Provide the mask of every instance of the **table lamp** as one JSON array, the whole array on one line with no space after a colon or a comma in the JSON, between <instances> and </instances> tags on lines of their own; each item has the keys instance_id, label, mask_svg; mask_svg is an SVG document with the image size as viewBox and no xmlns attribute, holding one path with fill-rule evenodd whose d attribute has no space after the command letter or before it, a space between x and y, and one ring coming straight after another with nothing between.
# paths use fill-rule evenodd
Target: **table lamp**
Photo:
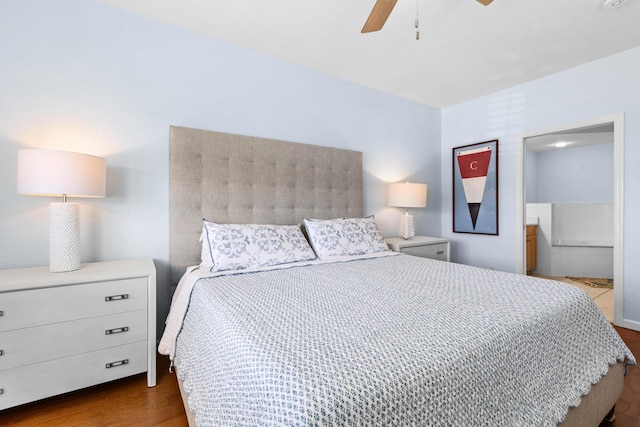
<instances>
[{"instance_id":1,"label":"table lamp","mask_svg":"<svg viewBox=\"0 0 640 427\"><path fill-rule=\"evenodd\" d=\"M62 203L50 203L49 272L64 272L78 270L80 266L79 207L78 203L67 203L67 197L104 197L106 184L106 163L103 158L85 154L64 151L33 149L18 150L17 165L17 193L24 195L47 196L62 196Z\"/></svg>"},{"instance_id":2,"label":"table lamp","mask_svg":"<svg viewBox=\"0 0 640 427\"><path fill-rule=\"evenodd\" d=\"M407 183L397 183L389 184L388 193L388 205L395 207L401 207L406 209L405 214L402 215L399 228L399 235L405 239L409 239L415 236L414 221L413 216L409 214L408 208L426 207L427 197L427 184L413 183L405 182Z\"/></svg>"}]
</instances>

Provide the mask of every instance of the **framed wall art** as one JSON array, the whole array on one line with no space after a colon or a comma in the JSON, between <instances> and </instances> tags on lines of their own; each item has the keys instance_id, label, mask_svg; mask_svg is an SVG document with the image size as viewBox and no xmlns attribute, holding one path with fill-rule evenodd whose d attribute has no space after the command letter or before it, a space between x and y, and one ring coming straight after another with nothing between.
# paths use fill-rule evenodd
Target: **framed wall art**
<instances>
[{"instance_id":1,"label":"framed wall art","mask_svg":"<svg viewBox=\"0 0 640 427\"><path fill-rule=\"evenodd\" d=\"M498 139L452 148L453 174L453 232L493 235L498 235Z\"/></svg>"}]
</instances>

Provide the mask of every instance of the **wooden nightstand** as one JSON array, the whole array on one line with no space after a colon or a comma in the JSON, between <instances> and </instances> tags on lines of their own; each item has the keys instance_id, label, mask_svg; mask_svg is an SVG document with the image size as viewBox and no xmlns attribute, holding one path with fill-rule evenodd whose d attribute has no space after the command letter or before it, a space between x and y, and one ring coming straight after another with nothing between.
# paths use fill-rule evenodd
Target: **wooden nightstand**
<instances>
[{"instance_id":1,"label":"wooden nightstand","mask_svg":"<svg viewBox=\"0 0 640 427\"><path fill-rule=\"evenodd\" d=\"M415 236L409 240L398 237L384 239L391 250L404 253L410 255L440 260L449 262L450 256L450 245L448 240L446 239L424 236Z\"/></svg>"},{"instance_id":2,"label":"wooden nightstand","mask_svg":"<svg viewBox=\"0 0 640 427\"><path fill-rule=\"evenodd\" d=\"M82 264L78 271L51 274L46 267L0 270L0 410L44 398L147 371L147 383L149 387L156 386L156 271L152 260L145 259Z\"/></svg>"}]
</instances>

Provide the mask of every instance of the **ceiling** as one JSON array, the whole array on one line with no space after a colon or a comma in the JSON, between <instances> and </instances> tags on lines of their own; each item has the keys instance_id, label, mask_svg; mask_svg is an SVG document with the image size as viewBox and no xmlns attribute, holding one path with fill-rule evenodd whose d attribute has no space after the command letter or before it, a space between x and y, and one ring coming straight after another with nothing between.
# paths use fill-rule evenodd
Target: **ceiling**
<instances>
[{"instance_id":1,"label":"ceiling","mask_svg":"<svg viewBox=\"0 0 640 427\"><path fill-rule=\"evenodd\" d=\"M604 144L606 143L613 144L614 138L614 127L612 123L584 128L574 129L526 138L526 150L539 152L556 150L566 148L574 148L597 144ZM563 145L558 146L559 142Z\"/></svg>"},{"instance_id":2,"label":"ceiling","mask_svg":"<svg viewBox=\"0 0 640 427\"><path fill-rule=\"evenodd\" d=\"M366 34L359 33L376 0L100 0L104 3L276 57L331 75L438 108L443 108L632 48L640 45L640 0L626 0L618 8L604 9L602 0L496 0L486 7L474 0L399 0L382 31ZM414 24L417 9L420 17L420 39L416 40Z\"/></svg>"}]
</instances>

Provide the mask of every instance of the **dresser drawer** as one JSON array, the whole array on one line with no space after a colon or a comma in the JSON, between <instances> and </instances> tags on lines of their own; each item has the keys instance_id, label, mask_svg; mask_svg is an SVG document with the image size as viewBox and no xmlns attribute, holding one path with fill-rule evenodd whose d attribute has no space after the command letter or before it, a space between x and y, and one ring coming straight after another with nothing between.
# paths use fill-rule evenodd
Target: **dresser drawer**
<instances>
[{"instance_id":1,"label":"dresser drawer","mask_svg":"<svg viewBox=\"0 0 640 427\"><path fill-rule=\"evenodd\" d=\"M417 246L405 247L401 248L401 252L410 255L421 257L429 258L438 260L447 261L447 243L440 243L436 244Z\"/></svg>"},{"instance_id":2,"label":"dresser drawer","mask_svg":"<svg viewBox=\"0 0 640 427\"><path fill-rule=\"evenodd\" d=\"M2 370L74 355L140 341L147 340L147 310L138 310L134 311L41 326L14 330L0 333L0 376Z\"/></svg>"},{"instance_id":3,"label":"dresser drawer","mask_svg":"<svg viewBox=\"0 0 640 427\"><path fill-rule=\"evenodd\" d=\"M6 293L0 293L0 332L16 329L103 315L143 309L147 307L147 278L133 278L128 279L29 290Z\"/></svg>"},{"instance_id":4,"label":"dresser drawer","mask_svg":"<svg viewBox=\"0 0 640 427\"><path fill-rule=\"evenodd\" d=\"M147 343L144 341L84 354L6 370L0 372L0 410L36 400L124 377L143 372L147 370Z\"/></svg>"}]
</instances>

